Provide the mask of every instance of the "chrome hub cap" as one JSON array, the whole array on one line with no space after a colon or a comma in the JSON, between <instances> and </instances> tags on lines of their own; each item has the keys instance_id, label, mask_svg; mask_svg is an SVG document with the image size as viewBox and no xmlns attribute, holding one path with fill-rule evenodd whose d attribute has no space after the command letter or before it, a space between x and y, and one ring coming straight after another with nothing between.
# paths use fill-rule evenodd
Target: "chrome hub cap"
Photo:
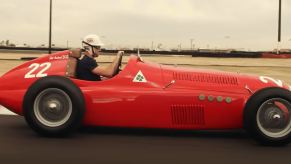
<instances>
[{"instance_id":1,"label":"chrome hub cap","mask_svg":"<svg viewBox=\"0 0 291 164\"><path fill-rule=\"evenodd\" d=\"M48 105L50 110L52 111L58 109L57 107L57 103L53 102L54 103L49 103L49 105Z\"/></svg>"},{"instance_id":2,"label":"chrome hub cap","mask_svg":"<svg viewBox=\"0 0 291 164\"><path fill-rule=\"evenodd\" d=\"M291 114L291 104L287 101L283 99L279 98L275 98L266 101L261 105L257 113L256 117L258 126L261 131L262 132L267 136L274 138L278 138L283 137L289 134L291 130L291 118L290 120Z\"/></svg>"},{"instance_id":3,"label":"chrome hub cap","mask_svg":"<svg viewBox=\"0 0 291 164\"><path fill-rule=\"evenodd\" d=\"M70 97L63 91L59 89L55 88L50 88L41 92L36 98L34 104L34 112L37 119L39 121L44 125L50 127L55 127L60 126L67 122L69 119L72 113L72 103Z\"/></svg>"},{"instance_id":4,"label":"chrome hub cap","mask_svg":"<svg viewBox=\"0 0 291 164\"><path fill-rule=\"evenodd\" d=\"M278 114L275 114L273 117L274 120L278 120L282 117Z\"/></svg>"}]
</instances>

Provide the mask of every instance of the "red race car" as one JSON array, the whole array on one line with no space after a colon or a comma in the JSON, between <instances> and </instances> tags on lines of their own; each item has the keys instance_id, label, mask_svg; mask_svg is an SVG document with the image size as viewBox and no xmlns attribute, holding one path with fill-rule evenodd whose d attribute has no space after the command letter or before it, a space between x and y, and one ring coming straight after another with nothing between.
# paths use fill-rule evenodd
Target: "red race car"
<instances>
[{"instance_id":1,"label":"red race car","mask_svg":"<svg viewBox=\"0 0 291 164\"><path fill-rule=\"evenodd\" d=\"M139 128L154 128L199 130L238 129L243 128L261 143L269 145L283 145L288 144L291 138L291 96L290 87L281 81L269 77L244 75L237 73L230 73L217 71L201 70L168 66L143 61L140 56L130 56L128 63L122 71L116 69L114 78L101 81L86 81L75 78L76 63L80 53L67 50L38 58L27 62L9 71L0 78L0 104L18 114L24 116L29 126L38 133L48 136L60 136L69 134L82 125ZM121 59L118 64L121 65Z\"/></svg>"}]
</instances>

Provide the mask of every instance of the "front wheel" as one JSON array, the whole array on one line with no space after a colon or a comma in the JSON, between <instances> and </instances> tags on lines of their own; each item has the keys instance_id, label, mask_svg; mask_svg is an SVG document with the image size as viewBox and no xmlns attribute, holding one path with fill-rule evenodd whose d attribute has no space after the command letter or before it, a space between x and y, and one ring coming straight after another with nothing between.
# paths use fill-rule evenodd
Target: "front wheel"
<instances>
[{"instance_id":1,"label":"front wheel","mask_svg":"<svg viewBox=\"0 0 291 164\"><path fill-rule=\"evenodd\" d=\"M28 90L24 98L23 106L25 119L29 126L37 132L42 135L49 136L63 136L69 134L78 128L81 124L85 109L84 100L83 95L79 88L70 80L64 77L55 76L51 76L40 79L33 84Z\"/></svg>"},{"instance_id":2,"label":"front wheel","mask_svg":"<svg viewBox=\"0 0 291 164\"><path fill-rule=\"evenodd\" d=\"M244 114L244 126L247 131L253 136L254 136L256 140L265 145L278 146L285 145L289 143L291 138L291 92L287 90L279 88L269 88L258 92L253 95L248 102L245 109Z\"/></svg>"}]
</instances>

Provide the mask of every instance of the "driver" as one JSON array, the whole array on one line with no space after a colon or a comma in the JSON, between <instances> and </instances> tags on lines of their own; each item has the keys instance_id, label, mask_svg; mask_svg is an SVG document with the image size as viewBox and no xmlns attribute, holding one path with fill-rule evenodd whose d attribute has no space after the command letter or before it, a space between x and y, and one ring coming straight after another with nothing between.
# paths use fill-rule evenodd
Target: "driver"
<instances>
[{"instance_id":1,"label":"driver","mask_svg":"<svg viewBox=\"0 0 291 164\"><path fill-rule=\"evenodd\" d=\"M101 50L101 46L105 45L101 42L99 36L92 34L93 35L88 35L83 39L82 43L83 49L84 47L85 52L83 52L81 58L78 60L76 72L76 77L79 79L91 81L99 81L101 80L101 76L108 78L110 78L114 76L118 70L119 64L118 62L121 58L124 53L123 51L118 51L117 55L113 61L109 66L105 67L103 67L99 66L94 58L99 56Z\"/></svg>"}]
</instances>

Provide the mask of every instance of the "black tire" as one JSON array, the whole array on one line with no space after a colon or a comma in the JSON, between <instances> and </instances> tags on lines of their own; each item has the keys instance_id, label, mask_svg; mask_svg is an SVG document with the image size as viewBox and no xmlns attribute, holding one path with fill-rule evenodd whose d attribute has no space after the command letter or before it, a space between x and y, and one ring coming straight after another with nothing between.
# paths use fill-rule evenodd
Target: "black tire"
<instances>
[{"instance_id":1,"label":"black tire","mask_svg":"<svg viewBox=\"0 0 291 164\"><path fill-rule=\"evenodd\" d=\"M291 138L291 92L285 89L279 88L268 88L259 91L252 96L248 101L244 110L243 121L244 127L248 133L252 136L259 142L264 145L269 146L282 146L286 145L290 142Z\"/></svg>"},{"instance_id":2,"label":"black tire","mask_svg":"<svg viewBox=\"0 0 291 164\"><path fill-rule=\"evenodd\" d=\"M26 93L24 97L23 104L23 110L25 119L29 126L38 133L45 136L52 137L57 137L66 136L74 131L81 126L85 111L85 102L84 97L80 89L69 79L64 77L58 76L48 76L38 80L30 86Z\"/></svg>"}]
</instances>

